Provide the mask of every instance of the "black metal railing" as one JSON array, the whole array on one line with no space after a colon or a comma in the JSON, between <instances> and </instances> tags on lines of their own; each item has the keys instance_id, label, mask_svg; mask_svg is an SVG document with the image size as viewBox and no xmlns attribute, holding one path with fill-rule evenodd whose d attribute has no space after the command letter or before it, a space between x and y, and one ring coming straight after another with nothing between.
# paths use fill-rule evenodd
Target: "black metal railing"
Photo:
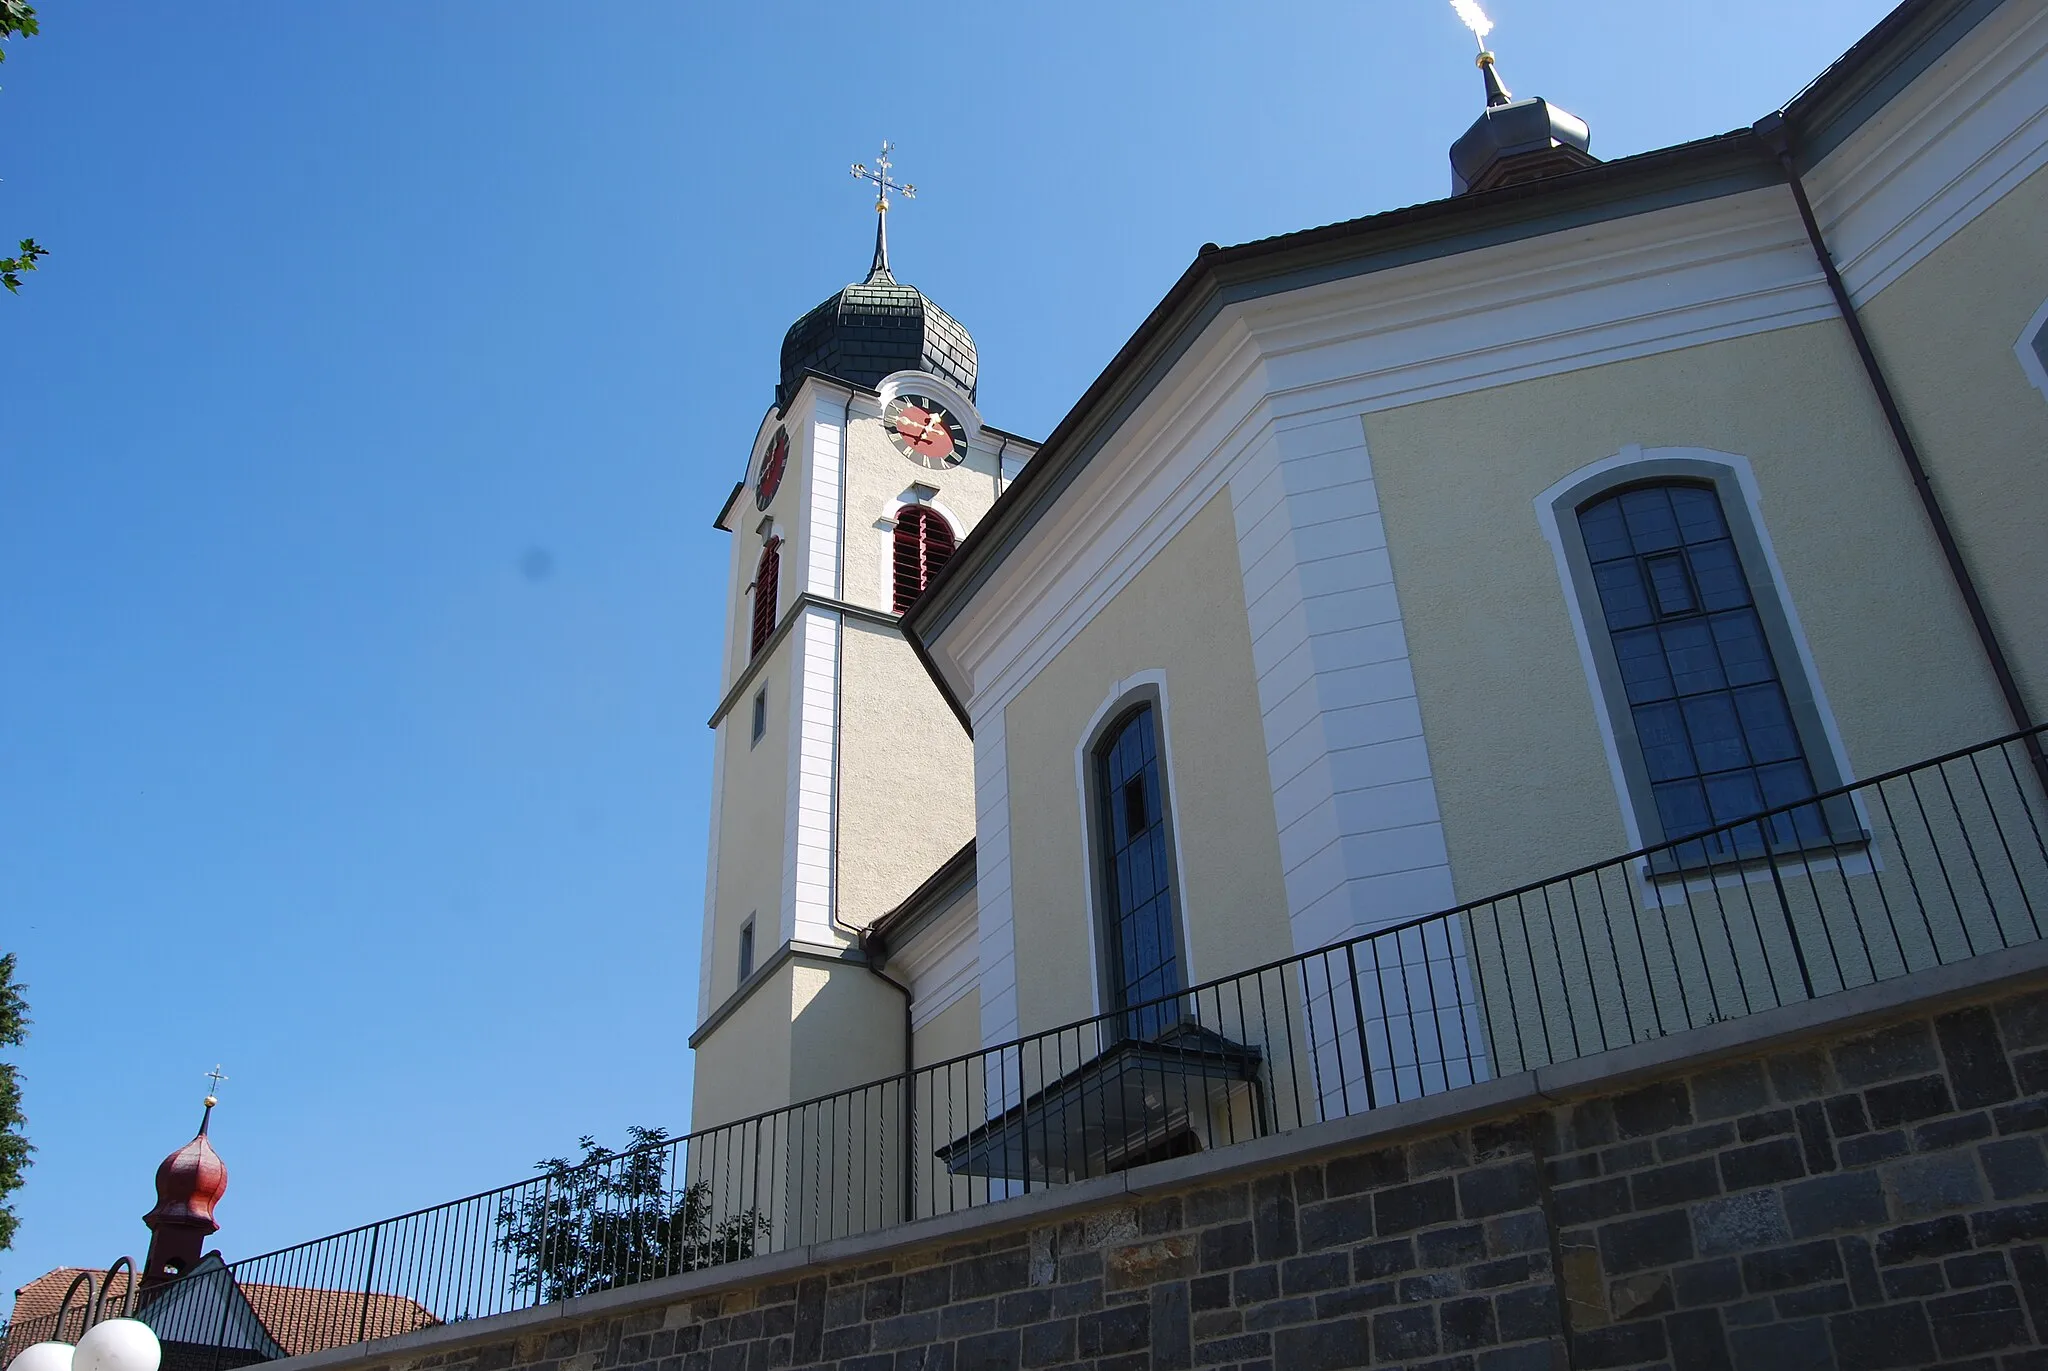
<instances>
[{"instance_id":1,"label":"black metal railing","mask_svg":"<svg viewBox=\"0 0 2048 1371\"><path fill-rule=\"evenodd\" d=\"M1888 979L2040 938L2048 907L2048 800L2029 761L2045 730L2032 730L1932 759L1732 823L1134 1005L791 1106L244 1261L200 1269L144 1298L141 1316L207 1371L513 1310L939 1214L1306 1125ZM1165 1030L1132 1036L1132 1010ZM42 1334L15 1326L8 1354Z\"/></svg>"}]
</instances>

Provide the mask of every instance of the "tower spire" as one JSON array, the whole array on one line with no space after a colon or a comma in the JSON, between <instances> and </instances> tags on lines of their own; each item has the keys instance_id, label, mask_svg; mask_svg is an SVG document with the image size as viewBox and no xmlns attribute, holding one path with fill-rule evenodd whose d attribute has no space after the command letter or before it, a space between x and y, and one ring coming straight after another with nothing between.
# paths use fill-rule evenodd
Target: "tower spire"
<instances>
[{"instance_id":1,"label":"tower spire","mask_svg":"<svg viewBox=\"0 0 2048 1371\"><path fill-rule=\"evenodd\" d=\"M1458 17L1472 33L1478 48L1477 64L1482 73L1488 108L1497 108L1511 103L1511 93L1506 89L1497 72L1495 55L1486 47L1486 39L1495 25L1475 0L1450 0Z\"/></svg>"},{"instance_id":2,"label":"tower spire","mask_svg":"<svg viewBox=\"0 0 2048 1371\"><path fill-rule=\"evenodd\" d=\"M147 1291L192 1269L200 1261L205 1241L220 1229L213 1210L227 1188L227 1169L213 1149L208 1136L211 1110L219 1101L209 1091L198 1132L192 1140L163 1160L155 1175L157 1205L143 1218L152 1233L140 1285ZM207 1077L214 1088L226 1078L217 1066Z\"/></svg>"},{"instance_id":3,"label":"tower spire","mask_svg":"<svg viewBox=\"0 0 2048 1371\"><path fill-rule=\"evenodd\" d=\"M868 282L894 282L888 261L887 224L891 190L896 192L906 199L915 199L917 189L912 185L895 181L890 175L892 166L890 155L895 145L884 139L878 160L873 170L861 162L853 164L851 170L852 177L873 183L876 189L875 209L877 214L875 249Z\"/></svg>"}]
</instances>

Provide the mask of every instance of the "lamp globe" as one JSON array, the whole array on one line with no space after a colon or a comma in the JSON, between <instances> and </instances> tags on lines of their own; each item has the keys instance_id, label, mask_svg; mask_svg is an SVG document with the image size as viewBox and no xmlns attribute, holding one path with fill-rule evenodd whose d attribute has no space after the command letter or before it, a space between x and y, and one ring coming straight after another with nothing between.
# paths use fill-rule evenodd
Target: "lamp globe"
<instances>
[{"instance_id":1,"label":"lamp globe","mask_svg":"<svg viewBox=\"0 0 2048 1371\"><path fill-rule=\"evenodd\" d=\"M72 1371L74 1349L71 1344L55 1341L34 1343L24 1349L8 1364L7 1371Z\"/></svg>"},{"instance_id":2,"label":"lamp globe","mask_svg":"<svg viewBox=\"0 0 2048 1371\"><path fill-rule=\"evenodd\" d=\"M70 1371L159 1371L162 1355L161 1345L154 1331L140 1321L129 1318L113 1318L97 1324L81 1337L71 1362Z\"/></svg>"}]
</instances>

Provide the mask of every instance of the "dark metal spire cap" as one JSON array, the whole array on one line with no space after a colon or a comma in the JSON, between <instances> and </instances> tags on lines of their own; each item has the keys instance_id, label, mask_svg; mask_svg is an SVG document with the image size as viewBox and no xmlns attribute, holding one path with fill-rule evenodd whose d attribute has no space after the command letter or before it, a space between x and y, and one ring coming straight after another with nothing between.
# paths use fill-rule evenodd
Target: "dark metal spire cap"
<instances>
[{"instance_id":1,"label":"dark metal spire cap","mask_svg":"<svg viewBox=\"0 0 2048 1371\"><path fill-rule=\"evenodd\" d=\"M895 281L878 249L877 266L866 281L846 286L803 316L788 330L782 345L777 404L786 404L799 388L806 372L817 371L873 390L888 375L905 370L923 371L949 381L972 399L976 391L977 353L967 329L914 287Z\"/></svg>"},{"instance_id":2,"label":"dark metal spire cap","mask_svg":"<svg viewBox=\"0 0 2048 1371\"><path fill-rule=\"evenodd\" d=\"M1539 98L1526 98L1490 106L1450 148L1454 195L1566 173L1599 164L1589 151L1590 131L1585 121ZM1499 84L1490 64L1486 64L1490 98Z\"/></svg>"}]
</instances>

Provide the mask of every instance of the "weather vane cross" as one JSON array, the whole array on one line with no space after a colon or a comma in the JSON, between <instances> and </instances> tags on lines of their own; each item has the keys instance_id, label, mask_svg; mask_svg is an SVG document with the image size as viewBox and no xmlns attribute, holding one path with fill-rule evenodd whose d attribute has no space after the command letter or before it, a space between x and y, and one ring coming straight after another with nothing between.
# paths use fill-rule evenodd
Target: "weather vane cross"
<instances>
[{"instance_id":1,"label":"weather vane cross","mask_svg":"<svg viewBox=\"0 0 2048 1371\"><path fill-rule=\"evenodd\" d=\"M870 182L876 186L877 194L876 208L878 213L886 213L889 207L889 193L894 191L906 199L915 199L916 186L895 181L890 174L892 166L889 154L895 149L892 142L884 140L881 146L881 153L873 170L863 163L852 164L851 173L854 178Z\"/></svg>"},{"instance_id":2,"label":"weather vane cross","mask_svg":"<svg viewBox=\"0 0 2048 1371\"><path fill-rule=\"evenodd\" d=\"M206 1075L210 1083L207 1103L210 1105L215 1102L218 1087L220 1083L228 1079L222 1072L219 1064L216 1064L215 1068Z\"/></svg>"},{"instance_id":3,"label":"weather vane cross","mask_svg":"<svg viewBox=\"0 0 2048 1371\"><path fill-rule=\"evenodd\" d=\"M884 139L879 157L873 169L863 163L852 164L851 173L854 178L872 183L876 188L877 227L875 253L869 279L894 281L888 263L886 226L890 192L894 192L906 199L916 199L916 186L894 180L891 174L892 164L889 156L894 149L893 142Z\"/></svg>"}]
</instances>

